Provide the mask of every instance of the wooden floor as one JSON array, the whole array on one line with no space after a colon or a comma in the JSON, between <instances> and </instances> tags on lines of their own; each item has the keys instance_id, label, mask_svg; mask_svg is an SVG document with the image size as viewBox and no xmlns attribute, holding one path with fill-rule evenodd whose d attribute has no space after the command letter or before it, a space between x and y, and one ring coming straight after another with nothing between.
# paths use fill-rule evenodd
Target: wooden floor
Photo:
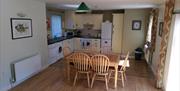
<instances>
[{"instance_id":1,"label":"wooden floor","mask_svg":"<svg viewBox=\"0 0 180 91\"><path fill-rule=\"evenodd\" d=\"M63 64L63 61L58 61L58 62L52 65L37 75L33 77L19 85L9 91L106 91L105 87L105 83L100 81L95 81L94 84L93 88L88 88L86 79L78 79L75 87L72 86L74 74L73 73L75 72L72 72L71 77L72 75L71 81L67 82L67 77L65 76L65 72ZM131 60L130 63L131 67L127 69L127 81L125 82L125 86L123 89L122 86L121 81L118 81L118 86L115 90L113 87L113 79L110 80L109 85L109 91L161 91L160 89L156 89L155 86L155 82L154 82L152 74L147 65L145 61L142 60L140 61Z\"/></svg>"}]
</instances>

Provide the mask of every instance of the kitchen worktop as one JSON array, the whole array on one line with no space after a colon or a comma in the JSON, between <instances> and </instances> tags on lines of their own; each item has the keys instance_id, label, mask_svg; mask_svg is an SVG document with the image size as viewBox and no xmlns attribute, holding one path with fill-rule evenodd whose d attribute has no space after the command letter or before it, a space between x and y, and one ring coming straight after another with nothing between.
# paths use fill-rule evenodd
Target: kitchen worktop
<instances>
[{"instance_id":1,"label":"kitchen worktop","mask_svg":"<svg viewBox=\"0 0 180 91\"><path fill-rule=\"evenodd\" d=\"M63 41L64 40L75 38L82 38L95 39L102 39L100 37L88 36L65 36L67 37L62 36L64 37L59 37L52 39L48 39L48 45L52 44Z\"/></svg>"}]
</instances>

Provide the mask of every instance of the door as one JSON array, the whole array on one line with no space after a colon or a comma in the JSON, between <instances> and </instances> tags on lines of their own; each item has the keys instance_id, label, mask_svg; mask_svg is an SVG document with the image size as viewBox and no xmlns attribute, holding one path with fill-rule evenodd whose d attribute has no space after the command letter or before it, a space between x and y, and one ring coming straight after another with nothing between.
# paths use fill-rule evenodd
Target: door
<instances>
[{"instance_id":1,"label":"door","mask_svg":"<svg viewBox=\"0 0 180 91\"><path fill-rule=\"evenodd\" d=\"M125 14L113 14L113 27L112 42L112 51L114 52L121 53L122 47L122 40L123 36L122 38L123 29L124 15Z\"/></svg>"}]
</instances>

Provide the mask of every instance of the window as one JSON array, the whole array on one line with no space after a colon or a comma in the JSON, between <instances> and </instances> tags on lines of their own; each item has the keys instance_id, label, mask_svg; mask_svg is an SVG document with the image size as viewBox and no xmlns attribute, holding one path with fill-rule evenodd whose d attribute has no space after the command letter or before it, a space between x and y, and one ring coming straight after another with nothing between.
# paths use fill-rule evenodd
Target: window
<instances>
[{"instance_id":1,"label":"window","mask_svg":"<svg viewBox=\"0 0 180 91\"><path fill-rule=\"evenodd\" d=\"M57 15L52 15L51 18L51 28L52 34L52 38L61 37L62 35L62 26L61 22L62 24L61 16Z\"/></svg>"},{"instance_id":2,"label":"window","mask_svg":"<svg viewBox=\"0 0 180 91\"><path fill-rule=\"evenodd\" d=\"M153 19L153 18L152 14L150 17L148 29L146 41L149 42L151 42L151 38L152 34L151 35L152 31Z\"/></svg>"}]
</instances>

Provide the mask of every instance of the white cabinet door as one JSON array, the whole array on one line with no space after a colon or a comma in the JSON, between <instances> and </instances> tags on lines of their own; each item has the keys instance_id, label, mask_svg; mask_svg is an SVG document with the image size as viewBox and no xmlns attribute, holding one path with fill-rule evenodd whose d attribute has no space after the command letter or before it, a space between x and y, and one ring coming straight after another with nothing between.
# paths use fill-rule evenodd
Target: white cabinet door
<instances>
[{"instance_id":1,"label":"white cabinet door","mask_svg":"<svg viewBox=\"0 0 180 91\"><path fill-rule=\"evenodd\" d=\"M59 48L62 47L62 42L60 42L58 43L52 44L48 46L49 50L49 62L47 63L51 64L57 61L63 57L63 56L62 52L59 52Z\"/></svg>"},{"instance_id":2,"label":"white cabinet door","mask_svg":"<svg viewBox=\"0 0 180 91\"><path fill-rule=\"evenodd\" d=\"M68 40L64 40L63 43L63 47L69 47L71 52L75 51L74 50L74 44L73 39L66 39Z\"/></svg>"},{"instance_id":3,"label":"white cabinet door","mask_svg":"<svg viewBox=\"0 0 180 91\"><path fill-rule=\"evenodd\" d=\"M74 44L74 50L81 50L81 47L80 38L73 38Z\"/></svg>"},{"instance_id":4,"label":"white cabinet door","mask_svg":"<svg viewBox=\"0 0 180 91\"><path fill-rule=\"evenodd\" d=\"M75 18L75 13L72 11L66 11L65 14L65 28L70 29L75 29L76 28L75 24L76 26L75 22L75 20L74 16Z\"/></svg>"},{"instance_id":5,"label":"white cabinet door","mask_svg":"<svg viewBox=\"0 0 180 91\"><path fill-rule=\"evenodd\" d=\"M92 44L91 42L93 49L92 47L92 51L100 52L100 39L90 39L92 40Z\"/></svg>"},{"instance_id":6,"label":"white cabinet door","mask_svg":"<svg viewBox=\"0 0 180 91\"><path fill-rule=\"evenodd\" d=\"M52 44L48 46L49 50L49 58L53 58L56 57L57 52L56 49L57 44Z\"/></svg>"},{"instance_id":7,"label":"white cabinet door","mask_svg":"<svg viewBox=\"0 0 180 91\"><path fill-rule=\"evenodd\" d=\"M71 50L73 53L74 48L74 44L73 39L68 39L67 42L68 46Z\"/></svg>"},{"instance_id":8,"label":"white cabinet door","mask_svg":"<svg viewBox=\"0 0 180 91\"><path fill-rule=\"evenodd\" d=\"M68 47L68 43L67 40L64 40L63 43L63 47Z\"/></svg>"},{"instance_id":9,"label":"white cabinet door","mask_svg":"<svg viewBox=\"0 0 180 91\"><path fill-rule=\"evenodd\" d=\"M98 29L98 31L101 27L101 24L103 20L103 15L101 14L76 14L75 17L76 21L75 19L77 26L77 28L81 29L85 27L82 26L85 24L93 24L93 26L94 24L93 29Z\"/></svg>"}]
</instances>

